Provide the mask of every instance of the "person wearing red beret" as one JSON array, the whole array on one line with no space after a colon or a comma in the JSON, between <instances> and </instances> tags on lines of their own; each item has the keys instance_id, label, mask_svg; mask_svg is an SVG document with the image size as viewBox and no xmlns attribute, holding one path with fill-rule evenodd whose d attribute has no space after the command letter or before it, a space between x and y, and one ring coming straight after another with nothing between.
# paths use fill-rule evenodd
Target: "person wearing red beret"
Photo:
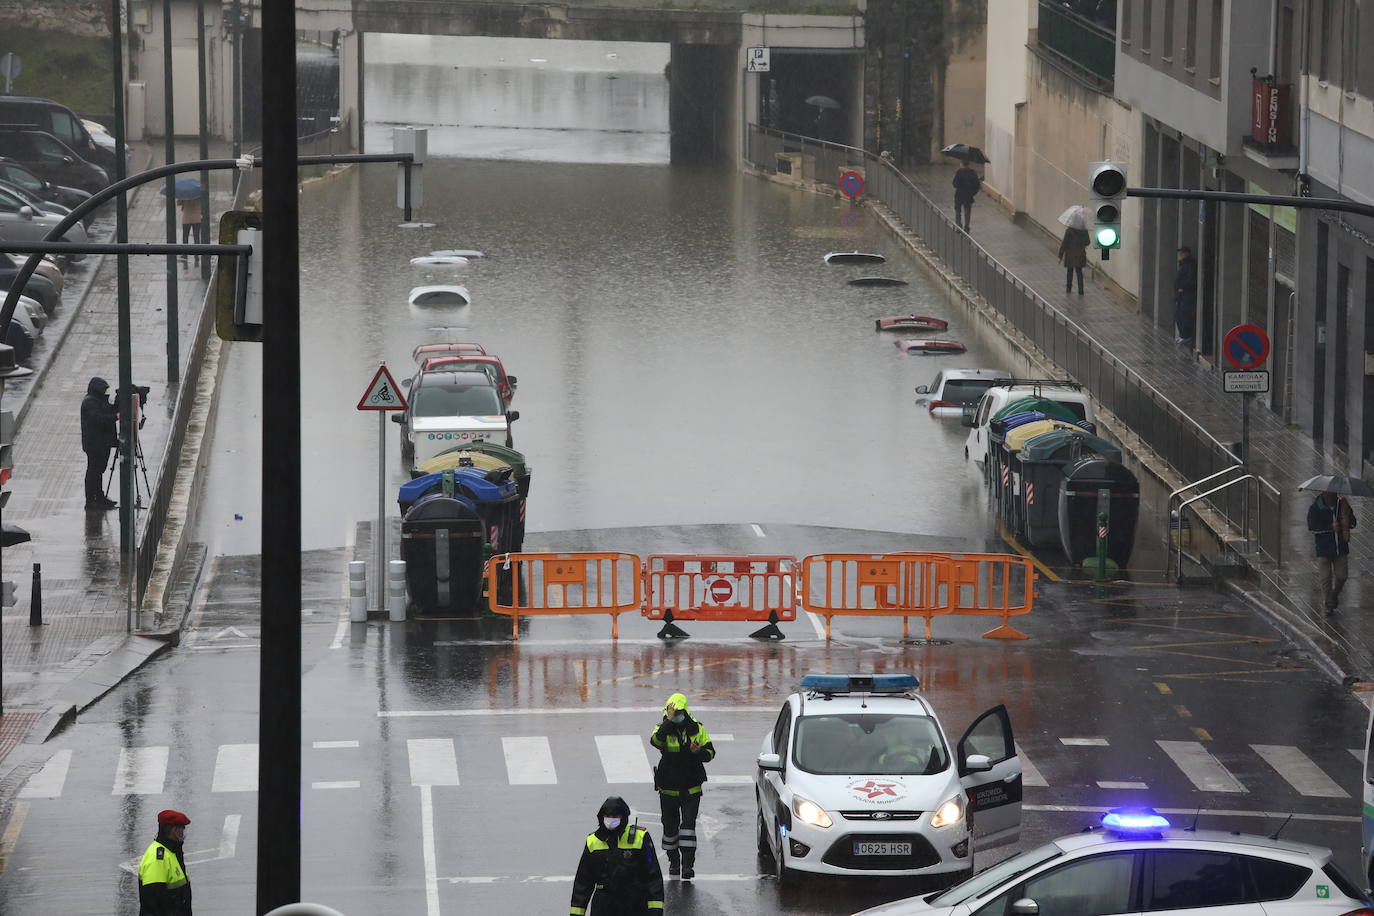
<instances>
[{"instance_id":1,"label":"person wearing red beret","mask_svg":"<svg viewBox=\"0 0 1374 916\"><path fill-rule=\"evenodd\" d=\"M141 860L138 873L139 883L140 916L192 916L191 889L184 860L183 847L189 817L176 810L163 810L157 815L158 827L157 837L146 850Z\"/></svg>"}]
</instances>

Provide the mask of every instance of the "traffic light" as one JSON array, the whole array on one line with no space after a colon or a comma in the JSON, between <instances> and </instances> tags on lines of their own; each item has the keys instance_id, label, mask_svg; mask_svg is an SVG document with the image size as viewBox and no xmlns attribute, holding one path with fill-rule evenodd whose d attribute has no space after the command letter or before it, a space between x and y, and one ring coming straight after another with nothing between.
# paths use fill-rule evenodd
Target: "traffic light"
<instances>
[{"instance_id":1,"label":"traffic light","mask_svg":"<svg viewBox=\"0 0 1374 916\"><path fill-rule=\"evenodd\" d=\"M1092 210L1093 222L1092 235L1094 247L1100 249L1104 260L1109 258L1111 249L1119 248L1121 239L1121 215L1127 184L1125 165L1108 161L1091 163L1089 183L1093 199Z\"/></svg>"}]
</instances>

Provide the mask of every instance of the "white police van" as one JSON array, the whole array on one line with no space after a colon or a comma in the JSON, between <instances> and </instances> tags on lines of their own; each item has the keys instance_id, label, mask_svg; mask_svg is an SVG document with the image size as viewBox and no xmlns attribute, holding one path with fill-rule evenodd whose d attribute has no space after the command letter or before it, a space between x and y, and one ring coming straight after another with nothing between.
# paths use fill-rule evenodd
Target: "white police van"
<instances>
[{"instance_id":1,"label":"white police van","mask_svg":"<svg viewBox=\"0 0 1374 916\"><path fill-rule=\"evenodd\" d=\"M803 678L801 691L788 696L771 731L763 738L755 779L759 852L772 859L777 880L786 885L799 872L854 876L911 875L948 876L951 882L972 873L975 830L982 847L1015 840L1019 835L1022 792L1021 769L1006 708L999 705L978 717L955 745L950 744L928 699L916 692L919 685L914 675L812 675Z\"/></svg>"}]
</instances>

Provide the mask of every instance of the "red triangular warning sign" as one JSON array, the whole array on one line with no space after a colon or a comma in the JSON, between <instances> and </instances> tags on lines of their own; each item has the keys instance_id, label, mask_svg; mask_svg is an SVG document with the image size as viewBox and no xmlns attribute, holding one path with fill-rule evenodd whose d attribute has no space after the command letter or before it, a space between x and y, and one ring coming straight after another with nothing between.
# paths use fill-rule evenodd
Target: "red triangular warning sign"
<instances>
[{"instance_id":1,"label":"red triangular warning sign","mask_svg":"<svg viewBox=\"0 0 1374 916\"><path fill-rule=\"evenodd\" d=\"M407 403L401 390L383 363L378 369L371 382L357 405L357 410L380 410L385 411L406 409Z\"/></svg>"}]
</instances>

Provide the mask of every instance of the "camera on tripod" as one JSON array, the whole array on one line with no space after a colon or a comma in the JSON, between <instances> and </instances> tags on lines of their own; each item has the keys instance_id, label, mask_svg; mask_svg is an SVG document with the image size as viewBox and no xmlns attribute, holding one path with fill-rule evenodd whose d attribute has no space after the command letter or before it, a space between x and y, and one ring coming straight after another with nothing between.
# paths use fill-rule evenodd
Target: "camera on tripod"
<instances>
[{"instance_id":1,"label":"camera on tripod","mask_svg":"<svg viewBox=\"0 0 1374 916\"><path fill-rule=\"evenodd\" d=\"M132 385L132 391L137 397L136 412L138 416L138 428L141 429L146 419L143 413L150 391L150 386ZM121 388L116 393L112 402L116 407L123 403L125 396L125 391ZM121 425L125 423L125 418L121 417Z\"/></svg>"}]
</instances>

